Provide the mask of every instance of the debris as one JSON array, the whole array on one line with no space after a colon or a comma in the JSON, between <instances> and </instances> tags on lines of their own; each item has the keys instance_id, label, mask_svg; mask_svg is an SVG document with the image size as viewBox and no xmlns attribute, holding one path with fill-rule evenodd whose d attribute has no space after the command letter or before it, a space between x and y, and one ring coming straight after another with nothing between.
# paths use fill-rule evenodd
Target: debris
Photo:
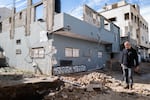
<instances>
[{"instance_id":1,"label":"debris","mask_svg":"<svg viewBox=\"0 0 150 100\"><path fill-rule=\"evenodd\" d=\"M99 100L101 97L101 100L121 100L133 100L137 98L140 100L150 100L150 93L149 86L150 88L149 81L149 76L145 77L144 75L134 77L135 81L134 85L132 90L123 89L123 82L121 81L122 77L122 74L113 72L110 73L106 71L105 72L97 70L95 71L86 72L71 74L66 75L59 77L50 77L44 76L38 75L40 76L27 72L23 72L12 68L5 68L5 70L0 68L0 72L2 79L4 80L0 80L0 97L4 97L0 99L0 100L4 100L13 99L17 97L17 99L22 100L34 100L32 99L39 100ZM5 79L3 79L4 78L4 74L8 75L11 73L12 76L18 75L22 75L22 77L20 80L18 77L10 79L11 78ZM56 84L53 85L47 82L50 81L55 81L53 80L58 80L58 84L54 83ZM21 85L20 85L13 82L20 82L23 84ZM139 81L136 83L137 79ZM25 92L28 91L30 92Z\"/></svg>"}]
</instances>

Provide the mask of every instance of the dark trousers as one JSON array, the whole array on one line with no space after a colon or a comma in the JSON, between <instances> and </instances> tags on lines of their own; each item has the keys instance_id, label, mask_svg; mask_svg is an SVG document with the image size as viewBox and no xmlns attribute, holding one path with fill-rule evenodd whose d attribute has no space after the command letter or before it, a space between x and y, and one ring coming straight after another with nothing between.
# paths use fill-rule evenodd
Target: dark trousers
<instances>
[{"instance_id":1,"label":"dark trousers","mask_svg":"<svg viewBox=\"0 0 150 100\"><path fill-rule=\"evenodd\" d=\"M122 69L123 73L123 79L127 85L132 85L133 83L132 69L132 68L123 67Z\"/></svg>"}]
</instances>

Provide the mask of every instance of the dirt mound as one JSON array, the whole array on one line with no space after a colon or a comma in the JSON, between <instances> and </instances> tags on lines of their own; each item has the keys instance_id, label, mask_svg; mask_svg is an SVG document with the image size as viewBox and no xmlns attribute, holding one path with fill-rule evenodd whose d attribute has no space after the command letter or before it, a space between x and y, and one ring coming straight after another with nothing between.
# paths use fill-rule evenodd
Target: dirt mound
<instances>
[{"instance_id":1,"label":"dirt mound","mask_svg":"<svg viewBox=\"0 0 150 100\"><path fill-rule=\"evenodd\" d=\"M150 86L149 84L139 84L135 83L134 86L133 90L128 90L123 88L123 83L122 81L117 79L112 76L105 74L103 73L105 72L99 72L95 71L93 72L89 72L73 74L73 75L62 76L61 79L65 81L66 83L65 87L60 91L56 93L50 93L49 95L45 96L45 99L43 100L132 100L136 99L141 100L149 100L150 98L150 91L148 87Z\"/></svg>"}]
</instances>

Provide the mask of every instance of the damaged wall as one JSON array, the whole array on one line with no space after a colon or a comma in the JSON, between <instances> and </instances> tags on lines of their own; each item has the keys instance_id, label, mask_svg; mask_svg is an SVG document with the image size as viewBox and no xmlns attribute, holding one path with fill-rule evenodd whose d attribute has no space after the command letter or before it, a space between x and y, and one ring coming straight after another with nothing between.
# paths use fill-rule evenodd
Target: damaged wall
<instances>
[{"instance_id":1,"label":"damaged wall","mask_svg":"<svg viewBox=\"0 0 150 100\"><path fill-rule=\"evenodd\" d=\"M13 66L24 70L31 71L42 74L46 74L51 75L52 69L52 65L55 70L54 70L56 74L68 72L75 72L84 71L89 69L102 68L107 60L110 59L110 52L107 51L107 45L112 45L119 41L114 41L114 34L111 33L114 32L118 29L109 31L104 29L104 26L99 28L96 27L78 19L66 14L61 13L61 14L50 15L48 16L50 10L51 10L51 14L54 13L51 7L47 8L48 4L50 5L54 3L53 0L47 2L47 0L42 0L42 2L37 3L33 5L29 8L15 14L15 21L14 38L10 39L10 35L13 35L10 32L10 27L4 30L0 35L0 44L4 50L10 66ZM39 7L42 3L43 1L43 17L39 19L35 18L36 12L35 7ZM73 66L73 69L68 68L68 69L61 65L61 61L69 61L73 62L68 67ZM11 25L7 19L4 25ZM65 49L67 48L71 49L71 53ZM118 52L117 51L117 43L114 51ZM103 41L99 41L100 37ZM57 34L58 31L61 34ZM54 27L52 27L53 25L54 23ZM104 24L104 22L101 23ZM54 16L54 21L53 19Z\"/></svg>"},{"instance_id":2,"label":"damaged wall","mask_svg":"<svg viewBox=\"0 0 150 100\"><path fill-rule=\"evenodd\" d=\"M0 23L2 21L11 15L11 9L4 7L0 7Z\"/></svg>"},{"instance_id":3,"label":"damaged wall","mask_svg":"<svg viewBox=\"0 0 150 100\"><path fill-rule=\"evenodd\" d=\"M5 32L7 32L11 30L11 17L6 18L8 19L3 20L2 25L2 33Z\"/></svg>"},{"instance_id":4,"label":"damaged wall","mask_svg":"<svg viewBox=\"0 0 150 100\"><path fill-rule=\"evenodd\" d=\"M72 65L74 66L79 65L79 66L81 65L85 65L88 71L89 69L102 68L103 66L104 63L105 65L106 60L110 58L110 57L109 53L105 51L105 45L101 44L99 47L99 44L96 42L92 42L84 40L72 38L67 37L59 35L56 35L56 33L53 37L54 40L53 45L57 51L57 52L54 56L54 60L58 62L55 62L54 67L61 66L61 65L60 61L64 60L68 61L72 61ZM66 57L65 52L65 48L74 48L79 49L79 56L75 57ZM101 55L99 54L100 52L101 54Z\"/></svg>"},{"instance_id":5,"label":"damaged wall","mask_svg":"<svg viewBox=\"0 0 150 100\"><path fill-rule=\"evenodd\" d=\"M26 27L26 19L27 21L26 17L27 15L25 14L27 14L26 10L24 10L15 14L15 26L16 28L19 27L23 26Z\"/></svg>"},{"instance_id":6,"label":"damaged wall","mask_svg":"<svg viewBox=\"0 0 150 100\"><path fill-rule=\"evenodd\" d=\"M12 16L2 21L2 32L0 35L0 44L3 49L4 47L5 55L7 58L7 62L8 62L10 66L16 67L23 70L32 71L34 72L36 70L38 73L43 74L52 74L50 73L51 67L50 69L51 61L51 54L47 55L45 54L51 52L52 42L51 40L43 42L40 41L40 34L42 31L46 31L44 32L47 33L47 19L51 16L55 16L53 15L49 15L49 17L46 17L48 12L52 10L53 12L54 10L55 9L51 9L53 7L55 7L47 4L48 1L50 2L54 2L54 0L43 0L32 5L31 4L31 0L28 0L28 8L14 14L14 22L16 23L13 23L13 20ZM40 47L44 48L44 58L32 58L30 53L32 48L38 48ZM43 21L41 22L42 21L35 20L35 13L39 12L35 8L41 5L43 5L43 12L42 10L43 16ZM33 63L37 63L37 68L33 67ZM46 8L50 6L51 8L48 10ZM11 53L10 51L11 49Z\"/></svg>"}]
</instances>

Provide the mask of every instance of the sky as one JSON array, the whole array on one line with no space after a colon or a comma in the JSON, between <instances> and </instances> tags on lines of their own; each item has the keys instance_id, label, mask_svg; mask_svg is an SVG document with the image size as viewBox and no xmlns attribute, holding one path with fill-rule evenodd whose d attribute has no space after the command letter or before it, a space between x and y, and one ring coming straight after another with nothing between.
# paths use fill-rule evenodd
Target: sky
<instances>
[{"instance_id":1,"label":"sky","mask_svg":"<svg viewBox=\"0 0 150 100\"><path fill-rule=\"evenodd\" d=\"M121 0L61 0L61 11L69 14L78 18L82 18L83 5L86 4L90 7L99 12L100 11L102 11L102 7L104 7L107 3L107 5L118 2L119 1ZM150 31L150 0L126 0L128 3L137 4L140 6L140 12L141 14L148 23L149 25L149 33ZM27 0L15 0L15 3L17 10L20 10L25 8L27 3ZM13 5L13 0L0 0L0 7L6 7L11 8ZM33 0L34 4L35 3L39 1L41 0Z\"/></svg>"}]
</instances>

